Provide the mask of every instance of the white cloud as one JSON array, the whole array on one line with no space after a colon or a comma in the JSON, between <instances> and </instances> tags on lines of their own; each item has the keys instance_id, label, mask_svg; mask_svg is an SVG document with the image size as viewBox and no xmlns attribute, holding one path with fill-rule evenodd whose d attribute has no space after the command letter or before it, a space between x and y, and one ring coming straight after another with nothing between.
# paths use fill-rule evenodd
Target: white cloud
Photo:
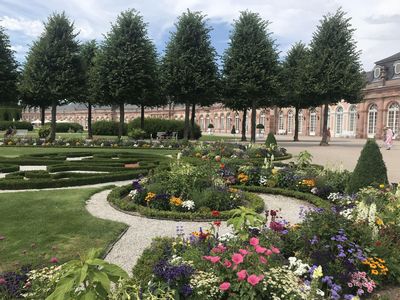
<instances>
[{"instance_id":1,"label":"white cloud","mask_svg":"<svg viewBox=\"0 0 400 300\"><path fill-rule=\"evenodd\" d=\"M41 21L37 20L30 20L18 17L16 18L11 17L7 16L0 16L0 25L9 30L12 31L20 32L30 37L34 37L39 36L43 28L43 24Z\"/></svg>"}]
</instances>

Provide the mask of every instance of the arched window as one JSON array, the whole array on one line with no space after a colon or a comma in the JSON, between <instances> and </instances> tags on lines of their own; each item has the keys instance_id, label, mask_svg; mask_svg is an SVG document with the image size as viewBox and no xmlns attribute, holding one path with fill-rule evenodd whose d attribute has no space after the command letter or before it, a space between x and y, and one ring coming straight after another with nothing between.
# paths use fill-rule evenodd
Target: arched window
<instances>
[{"instance_id":1,"label":"arched window","mask_svg":"<svg viewBox=\"0 0 400 300\"><path fill-rule=\"evenodd\" d=\"M310 123L309 134L311 135L315 135L316 133L316 122L317 120L316 111L315 109L311 109L310 112Z\"/></svg>"},{"instance_id":2,"label":"arched window","mask_svg":"<svg viewBox=\"0 0 400 300\"><path fill-rule=\"evenodd\" d=\"M342 135L343 125L343 108L340 106L339 105L336 109L335 129L336 134L340 135L341 133Z\"/></svg>"},{"instance_id":3,"label":"arched window","mask_svg":"<svg viewBox=\"0 0 400 300\"><path fill-rule=\"evenodd\" d=\"M199 125L201 130L204 130L204 120L203 116L200 116L199 121Z\"/></svg>"},{"instance_id":4,"label":"arched window","mask_svg":"<svg viewBox=\"0 0 400 300\"><path fill-rule=\"evenodd\" d=\"M298 119L298 132L301 133L302 133L303 123L303 111L301 110L299 110Z\"/></svg>"},{"instance_id":5,"label":"arched window","mask_svg":"<svg viewBox=\"0 0 400 300\"><path fill-rule=\"evenodd\" d=\"M240 120L239 115L240 114L236 113L235 118L235 127L236 131L239 131L240 125Z\"/></svg>"},{"instance_id":6,"label":"arched window","mask_svg":"<svg viewBox=\"0 0 400 300\"><path fill-rule=\"evenodd\" d=\"M278 132L281 133L284 131L284 116L283 111L281 111L279 112L278 123Z\"/></svg>"},{"instance_id":7,"label":"arched window","mask_svg":"<svg viewBox=\"0 0 400 300\"><path fill-rule=\"evenodd\" d=\"M352 105L349 110L349 132L355 133L356 131L356 127L357 117L356 119L357 114L357 110L355 105Z\"/></svg>"},{"instance_id":8,"label":"arched window","mask_svg":"<svg viewBox=\"0 0 400 300\"><path fill-rule=\"evenodd\" d=\"M231 129L232 125L232 121L230 113L227 113L226 120L226 126L228 130L231 130L232 128Z\"/></svg>"},{"instance_id":9,"label":"arched window","mask_svg":"<svg viewBox=\"0 0 400 300\"><path fill-rule=\"evenodd\" d=\"M288 118L287 131L288 133L292 133L293 132L293 128L294 118L292 110L289 110L288 113Z\"/></svg>"},{"instance_id":10,"label":"arched window","mask_svg":"<svg viewBox=\"0 0 400 300\"><path fill-rule=\"evenodd\" d=\"M224 116L222 113L220 116L220 129L221 131L225 129L224 127L226 126L224 126L225 122Z\"/></svg>"},{"instance_id":11,"label":"arched window","mask_svg":"<svg viewBox=\"0 0 400 300\"><path fill-rule=\"evenodd\" d=\"M261 112L259 122L259 124L262 124L265 128L265 112L263 112L265 111Z\"/></svg>"},{"instance_id":12,"label":"arched window","mask_svg":"<svg viewBox=\"0 0 400 300\"><path fill-rule=\"evenodd\" d=\"M208 114L206 116L204 127L206 129L208 129L208 125L210 124L210 118Z\"/></svg>"},{"instance_id":13,"label":"arched window","mask_svg":"<svg viewBox=\"0 0 400 300\"><path fill-rule=\"evenodd\" d=\"M394 131L396 133L398 133L400 128L399 127L399 117L400 107L398 103L391 103L388 109L387 127L388 127Z\"/></svg>"},{"instance_id":14,"label":"arched window","mask_svg":"<svg viewBox=\"0 0 400 300\"><path fill-rule=\"evenodd\" d=\"M377 117L378 109L376 104L371 104L368 111L368 130L367 130L369 138L370 137L374 137L375 133L376 133Z\"/></svg>"}]
</instances>

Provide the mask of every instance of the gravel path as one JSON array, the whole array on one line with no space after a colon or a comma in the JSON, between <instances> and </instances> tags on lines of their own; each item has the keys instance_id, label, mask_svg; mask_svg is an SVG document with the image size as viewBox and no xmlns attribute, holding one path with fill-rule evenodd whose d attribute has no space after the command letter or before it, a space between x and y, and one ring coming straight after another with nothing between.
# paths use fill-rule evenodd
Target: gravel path
<instances>
[{"instance_id":1,"label":"gravel path","mask_svg":"<svg viewBox=\"0 0 400 300\"><path fill-rule=\"evenodd\" d=\"M176 226L182 226L186 235L199 229L199 227L207 228L210 224L206 222L173 221L149 219L144 217L130 215L119 211L111 207L107 201L107 196L110 190L105 190L92 196L87 203L86 209L93 215L99 218L125 223L129 226L128 230L114 246L106 258L107 261L117 264L130 273L133 267L145 248L150 246L152 239L159 236L176 236ZM273 195L259 194L264 200L268 209L282 209L282 216L292 223L301 222L298 216L301 206L310 206L309 204L299 200L282 196ZM223 222L220 229L220 235L230 231L225 222Z\"/></svg>"}]
</instances>

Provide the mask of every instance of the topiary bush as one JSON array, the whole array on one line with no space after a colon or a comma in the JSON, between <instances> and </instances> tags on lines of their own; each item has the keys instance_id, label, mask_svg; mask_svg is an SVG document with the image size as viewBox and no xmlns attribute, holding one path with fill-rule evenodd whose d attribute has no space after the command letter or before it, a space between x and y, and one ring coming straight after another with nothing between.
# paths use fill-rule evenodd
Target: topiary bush
<instances>
[{"instance_id":1,"label":"topiary bush","mask_svg":"<svg viewBox=\"0 0 400 300\"><path fill-rule=\"evenodd\" d=\"M56 132L60 133L73 132L79 132L83 131L83 126L77 123L56 123Z\"/></svg>"},{"instance_id":2,"label":"topiary bush","mask_svg":"<svg viewBox=\"0 0 400 300\"><path fill-rule=\"evenodd\" d=\"M273 133L271 132L269 132L265 143L266 147L269 148L272 146L270 145L277 145L277 142Z\"/></svg>"},{"instance_id":3,"label":"topiary bush","mask_svg":"<svg viewBox=\"0 0 400 300\"><path fill-rule=\"evenodd\" d=\"M352 193L356 193L361 188L373 185L385 184L388 183L387 171L382 155L378 146L374 139L368 139L362 151L352 175L351 175L347 189L347 192Z\"/></svg>"},{"instance_id":4,"label":"topiary bush","mask_svg":"<svg viewBox=\"0 0 400 300\"><path fill-rule=\"evenodd\" d=\"M119 122L112 121L108 121L102 120L104 121L98 121L94 122L92 126L92 130L94 135L118 135L119 126ZM127 135L127 124L124 125L123 135Z\"/></svg>"},{"instance_id":5,"label":"topiary bush","mask_svg":"<svg viewBox=\"0 0 400 300\"><path fill-rule=\"evenodd\" d=\"M47 138L50 134L51 130L49 126L43 126L39 129L38 134L39 138Z\"/></svg>"},{"instance_id":6,"label":"topiary bush","mask_svg":"<svg viewBox=\"0 0 400 300\"><path fill-rule=\"evenodd\" d=\"M184 126L184 121L152 118L145 118L144 123L144 130L146 133L146 138L150 138L151 134L154 138L157 134L157 132L165 132L169 131L178 133L178 138L183 138ZM140 128L140 118L136 118L128 124L128 132L136 128ZM194 134L195 139L201 138L201 131L199 126L195 123Z\"/></svg>"}]
</instances>

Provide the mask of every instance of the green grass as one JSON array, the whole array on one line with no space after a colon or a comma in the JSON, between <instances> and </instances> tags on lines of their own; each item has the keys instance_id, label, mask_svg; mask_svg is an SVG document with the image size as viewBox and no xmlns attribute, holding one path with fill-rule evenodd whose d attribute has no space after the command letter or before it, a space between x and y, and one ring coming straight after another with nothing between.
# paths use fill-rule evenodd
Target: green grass
<instances>
[{"instance_id":1,"label":"green grass","mask_svg":"<svg viewBox=\"0 0 400 300\"><path fill-rule=\"evenodd\" d=\"M138 149L116 148L108 148L82 147L78 148L66 147L58 147L22 146L7 146L5 147L0 147L0 156L7 157L15 157L23 155L55 153L64 153L66 154L76 152L85 152L85 150L96 153L110 153L127 152L140 154L143 153L161 155L165 155L174 154L178 152L177 150L167 149Z\"/></svg>"},{"instance_id":2,"label":"green grass","mask_svg":"<svg viewBox=\"0 0 400 300\"><path fill-rule=\"evenodd\" d=\"M8 193L0 194L0 234L6 238L0 242L0 272L17 269L23 265L29 264L33 266L49 264L50 257L56 257L62 262L69 260L77 256L77 253L83 253L92 248L106 248L126 228L125 224L98 219L89 214L85 208L85 203L91 195L101 189L80 189L28 192Z\"/></svg>"},{"instance_id":3,"label":"green grass","mask_svg":"<svg viewBox=\"0 0 400 300\"><path fill-rule=\"evenodd\" d=\"M206 134L208 133L203 133L202 137L198 140L203 141L221 141L221 140L225 141L229 141L240 140L240 135L238 134L237 133L236 137L232 135L230 136L226 136L210 135Z\"/></svg>"}]
</instances>

